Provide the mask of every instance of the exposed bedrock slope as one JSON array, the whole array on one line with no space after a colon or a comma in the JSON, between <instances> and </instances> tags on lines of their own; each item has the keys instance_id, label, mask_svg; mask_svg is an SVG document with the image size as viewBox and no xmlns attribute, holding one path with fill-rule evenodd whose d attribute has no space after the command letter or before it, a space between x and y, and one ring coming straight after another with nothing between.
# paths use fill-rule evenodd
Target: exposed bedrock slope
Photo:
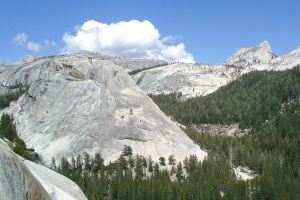
<instances>
[{"instance_id":1,"label":"exposed bedrock slope","mask_svg":"<svg viewBox=\"0 0 300 200\"><path fill-rule=\"evenodd\" d=\"M2 139L0 139L0 175L1 179L0 184L0 200L22 200L26 199L37 200L46 200L50 199L54 200L63 199L85 200L86 198L82 192L79 188L74 182L63 176L47 168L26 160L20 156L16 155Z\"/></svg>"},{"instance_id":2,"label":"exposed bedrock slope","mask_svg":"<svg viewBox=\"0 0 300 200\"><path fill-rule=\"evenodd\" d=\"M117 159L125 145L131 145L134 154L139 154L146 157L150 156L157 161L160 156L167 157L173 154L178 161L192 154L196 154L200 160L207 154L196 145L166 116L160 110L153 102L134 82L124 69L106 60L89 59L71 55L49 60L45 63L26 65L26 71L20 66L18 71L23 71L23 76L18 76L21 81L25 74L38 73L40 77L33 81L27 94L21 97L17 103L12 104L10 108L4 111L13 114L20 137L25 141L28 147L33 148L41 155L48 165L53 157L57 160L62 156L70 157L86 151L92 154L97 152L101 153L106 162L113 161ZM7 80L2 77L2 82L18 82L12 79ZM9 77L18 77L11 73ZM11 72L18 73L14 68Z\"/></svg>"}]
</instances>

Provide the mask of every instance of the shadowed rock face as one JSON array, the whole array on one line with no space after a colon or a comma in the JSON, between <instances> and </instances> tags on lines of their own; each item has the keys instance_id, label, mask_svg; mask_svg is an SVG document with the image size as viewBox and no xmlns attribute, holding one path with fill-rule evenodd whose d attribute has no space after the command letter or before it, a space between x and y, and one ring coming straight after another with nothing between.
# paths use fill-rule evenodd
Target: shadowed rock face
<instances>
[{"instance_id":1,"label":"shadowed rock face","mask_svg":"<svg viewBox=\"0 0 300 200\"><path fill-rule=\"evenodd\" d=\"M34 199L38 200L42 199L46 200L50 198L48 194L43 187L40 182L39 183L28 169L22 162L17 155L13 153L5 143L4 141L0 139L0 175L1 179L0 184L0 200L10 200L14 199L15 200Z\"/></svg>"},{"instance_id":2,"label":"shadowed rock face","mask_svg":"<svg viewBox=\"0 0 300 200\"><path fill-rule=\"evenodd\" d=\"M22 200L26 199L35 200L46 200L51 199L56 200L60 199L79 200L86 200L86 198L82 192L76 184L70 180L63 176L47 168L26 160L21 157L16 155L1 138L0 141L0 175L1 179L0 184L0 200Z\"/></svg>"},{"instance_id":3,"label":"shadowed rock face","mask_svg":"<svg viewBox=\"0 0 300 200\"><path fill-rule=\"evenodd\" d=\"M158 161L159 156L168 157L173 153L178 162L191 154L195 154L202 160L206 154L196 145L167 117L161 111L152 101L134 82L124 69L107 60L91 59L81 54L44 59L18 66L10 66L1 73L6 74L8 78L0 77L0 83L7 85L18 83L26 84L31 83L28 93L4 111L13 114L20 137L24 140L29 148L34 148L49 165L53 156L58 161L61 156L74 157L85 151L93 154L97 152L101 153L106 162L113 161L117 159L125 145L131 145L134 154L139 154L146 157L151 156L153 160Z\"/></svg>"}]
</instances>

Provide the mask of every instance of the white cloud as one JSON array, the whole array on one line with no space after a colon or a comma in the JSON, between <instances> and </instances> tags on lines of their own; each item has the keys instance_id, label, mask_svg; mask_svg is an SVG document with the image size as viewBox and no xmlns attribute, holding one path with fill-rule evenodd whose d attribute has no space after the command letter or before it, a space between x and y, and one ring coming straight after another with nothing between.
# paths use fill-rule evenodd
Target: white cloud
<instances>
[{"instance_id":1,"label":"white cloud","mask_svg":"<svg viewBox=\"0 0 300 200\"><path fill-rule=\"evenodd\" d=\"M37 52L39 52L41 49L41 45L37 43L31 42L31 41L26 44L26 49L31 50Z\"/></svg>"},{"instance_id":2,"label":"white cloud","mask_svg":"<svg viewBox=\"0 0 300 200\"><path fill-rule=\"evenodd\" d=\"M24 33L19 33L14 37L12 41L13 43L18 45L22 47L32 51L39 52L43 49L52 47L56 47L56 43L54 41L44 40L44 44L42 45L38 43L34 42L31 41L27 42L28 36Z\"/></svg>"},{"instance_id":3,"label":"white cloud","mask_svg":"<svg viewBox=\"0 0 300 200\"><path fill-rule=\"evenodd\" d=\"M172 36L166 36L168 37L164 37L161 41L165 43L171 43L172 44L177 43L178 38L179 39L183 39L179 36L174 36L176 37Z\"/></svg>"},{"instance_id":4,"label":"white cloud","mask_svg":"<svg viewBox=\"0 0 300 200\"><path fill-rule=\"evenodd\" d=\"M44 40L43 44L44 42L44 45L45 48L56 47L57 46L55 42L54 41Z\"/></svg>"},{"instance_id":5,"label":"white cloud","mask_svg":"<svg viewBox=\"0 0 300 200\"><path fill-rule=\"evenodd\" d=\"M172 36L169 36L160 40L160 35L158 30L147 20L141 22L136 20L134 20L127 22L123 21L110 25L92 20L84 23L81 27L77 26L75 27L76 35L74 36L68 33L65 34L62 39L66 46L60 51L63 53L73 53L81 50L85 50L97 52L104 54L125 57L142 57L159 58L182 61L194 62L192 55L186 52L182 43L176 46L168 46L164 44L165 42L172 43L176 42L176 38Z\"/></svg>"},{"instance_id":6,"label":"white cloud","mask_svg":"<svg viewBox=\"0 0 300 200\"><path fill-rule=\"evenodd\" d=\"M12 41L13 43L18 45L24 47L26 42L27 42L28 36L24 33L20 33L18 34L14 37Z\"/></svg>"},{"instance_id":7,"label":"white cloud","mask_svg":"<svg viewBox=\"0 0 300 200\"><path fill-rule=\"evenodd\" d=\"M173 46L168 46L161 51L161 52L163 56L172 60L180 61L181 62L194 63L194 60L192 54L187 53L184 49L185 49L184 43L183 45L182 43L176 46L172 45Z\"/></svg>"}]
</instances>

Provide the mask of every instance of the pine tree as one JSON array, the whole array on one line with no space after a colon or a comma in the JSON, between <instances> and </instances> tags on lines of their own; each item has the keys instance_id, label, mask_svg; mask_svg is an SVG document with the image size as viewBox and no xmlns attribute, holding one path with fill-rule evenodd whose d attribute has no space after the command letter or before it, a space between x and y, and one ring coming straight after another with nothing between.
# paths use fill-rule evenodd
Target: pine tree
<instances>
[{"instance_id":1,"label":"pine tree","mask_svg":"<svg viewBox=\"0 0 300 200\"><path fill-rule=\"evenodd\" d=\"M126 159L121 155L119 158L118 163L119 167L123 170L127 170L128 168L128 163Z\"/></svg>"},{"instance_id":2,"label":"pine tree","mask_svg":"<svg viewBox=\"0 0 300 200\"><path fill-rule=\"evenodd\" d=\"M170 155L168 159L169 163L169 165L174 165L175 161L176 161L175 156L176 155Z\"/></svg>"},{"instance_id":3,"label":"pine tree","mask_svg":"<svg viewBox=\"0 0 300 200\"><path fill-rule=\"evenodd\" d=\"M100 153L95 153L94 158L92 162L92 171L95 173L99 172L104 166L104 161Z\"/></svg>"},{"instance_id":4,"label":"pine tree","mask_svg":"<svg viewBox=\"0 0 300 200\"><path fill-rule=\"evenodd\" d=\"M128 156L132 155L132 150L131 146L125 145L124 146L124 150L123 148L122 155L124 156Z\"/></svg>"},{"instance_id":5,"label":"pine tree","mask_svg":"<svg viewBox=\"0 0 300 200\"><path fill-rule=\"evenodd\" d=\"M154 166L154 171L155 173L159 171L159 166L157 162L156 162Z\"/></svg>"},{"instance_id":6,"label":"pine tree","mask_svg":"<svg viewBox=\"0 0 300 200\"><path fill-rule=\"evenodd\" d=\"M165 158L164 157L160 157L159 159L160 163L159 161L160 165L165 166Z\"/></svg>"},{"instance_id":7,"label":"pine tree","mask_svg":"<svg viewBox=\"0 0 300 200\"><path fill-rule=\"evenodd\" d=\"M56 163L54 157L52 157L52 166L55 171L56 169Z\"/></svg>"},{"instance_id":8,"label":"pine tree","mask_svg":"<svg viewBox=\"0 0 300 200\"><path fill-rule=\"evenodd\" d=\"M135 173L135 178L143 178L144 175L143 174L142 160L138 155L136 158L135 171L134 169Z\"/></svg>"},{"instance_id":9,"label":"pine tree","mask_svg":"<svg viewBox=\"0 0 300 200\"><path fill-rule=\"evenodd\" d=\"M81 156L79 153L76 159L76 167L77 171L81 174L82 172L82 165Z\"/></svg>"},{"instance_id":10,"label":"pine tree","mask_svg":"<svg viewBox=\"0 0 300 200\"><path fill-rule=\"evenodd\" d=\"M153 171L153 162L151 158L151 156L149 156L148 166L148 170L151 174Z\"/></svg>"},{"instance_id":11,"label":"pine tree","mask_svg":"<svg viewBox=\"0 0 300 200\"><path fill-rule=\"evenodd\" d=\"M178 165L177 164L176 176L178 180L182 180L183 176L183 169L182 164L180 161Z\"/></svg>"},{"instance_id":12,"label":"pine tree","mask_svg":"<svg viewBox=\"0 0 300 200\"><path fill-rule=\"evenodd\" d=\"M0 128L0 137L2 137L6 138L11 141L13 141L14 138L17 137L17 133L15 125L13 123L13 119L8 114L4 113L3 114L1 117Z\"/></svg>"},{"instance_id":13,"label":"pine tree","mask_svg":"<svg viewBox=\"0 0 300 200\"><path fill-rule=\"evenodd\" d=\"M91 158L89 154L87 152L83 152L83 156L84 166L84 170L86 171L90 171L91 169Z\"/></svg>"}]
</instances>

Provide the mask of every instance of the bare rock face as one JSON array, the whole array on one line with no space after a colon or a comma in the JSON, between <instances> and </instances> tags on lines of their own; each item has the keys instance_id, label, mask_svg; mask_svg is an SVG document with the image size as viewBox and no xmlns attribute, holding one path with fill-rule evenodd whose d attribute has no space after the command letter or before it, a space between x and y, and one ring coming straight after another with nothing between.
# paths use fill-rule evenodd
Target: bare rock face
<instances>
[{"instance_id":1,"label":"bare rock face","mask_svg":"<svg viewBox=\"0 0 300 200\"><path fill-rule=\"evenodd\" d=\"M134 70L146 68L152 68L160 66L167 65L168 61L156 59L138 58L122 58L114 56L102 55L103 54L87 51L80 51L77 53L75 53L76 56L81 58L82 59L88 57L95 60L107 60L125 69L125 71L129 72Z\"/></svg>"},{"instance_id":2,"label":"bare rock face","mask_svg":"<svg viewBox=\"0 0 300 200\"><path fill-rule=\"evenodd\" d=\"M138 154L147 157L151 156L156 161L162 156L166 158L174 153L177 162L192 154L196 154L201 161L207 154L196 145L167 117L161 111L145 93L140 89L126 72L120 67L108 60L99 60L95 57L89 58L81 54L64 56L53 58L46 58L24 66L11 66L2 72L8 78L0 77L0 84L7 85L18 83L31 84L28 93L20 98L17 102L4 111L13 114L19 135L26 143L29 148L34 148L36 152L40 154L46 163L50 165L52 157L58 160L63 156L68 158L77 156L85 151L91 154L100 152L106 162L117 160L125 145L131 146L134 154ZM28 79L24 78L27 74Z\"/></svg>"},{"instance_id":3,"label":"bare rock face","mask_svg":"<svg viewBox=\"0 0 300 200\"><path fill-rule=\"evenodd\" d=\"M78 200L80 199L85 200L86 198L82 192L76 184L70 180L63 176L47 168L26 160L21 157L16 155L2 139L0 139L0 175L1 179L0 184L0 200L22 200L26 199L35 200L46 200L50 199L55 200L61 199Z\"/></svg>"},{"instance_id":4,"label":"bare rock face","mask_svg":"<svg viewBox=\"0 0 300 200\"><path fill-rule=\"evenodd\" d=\"M11 151L4 141L0 138L0 175L1 179L0 184L0 199L4 200L8 200L15 199L13 200L35 199L37 200L42 199L50 199L50 197L41 184L34 177L28 169L22 162L15 153Z\"/></svg>"},{"instance_id":5,"label":"bare rock face","mask_svg":"<svg viewBox=\"0 0 300 200\"><path fill-rule=\"evenodd\" d=\"M28 168L35 178L37 180L41 183L52 200L68 199L69 200L87 200L87 199L79 187L72 181L64 176L53 171L45 167L32 162L27 160L23 160L23 162L27 168Z\"/></svg>"},{"instance_id":6,"label":"bare rock face","mask_svg":"<svg viewBox=\"0 0 300 200\"><path fill-rule=\"evenodd\" d=\"M152 68L160 66L163 66L168 64L169 63L163 60L148 59L138 58L125 58L123 59L112 59L112 62L120 66L126 70L127 71L131 71L139 69L148 68Z\"/></svg>"},{"instance_id":7,"label":"bare rock face","mask_svg":"<svg viewBox=\"0 0 300 200\"><path fill-rule=\"evenodd\" d=\"M166 94L174 92L182 94L184 98L194 97L195 96L206 95L215 91L221 86L226 84L230 81L235 79L239 74L236 68L223 66L213 65L202 65L194 64L176 63L160 67L143 71L139 73L132 76L137 85L147 93L150 94L159 94L164 93Z\"/></svg>"},{"instance_id":8,"label":"bare rock face","mask_svg":"<svg viewBox=\"0 0 300 200\"><path fill-rule=\"evenodd\" d=\"M269 41L264 41L259 45L254 47L248 48L241 48L236 51L236 53L225 62L224 61L223 65L231 65L239 67L247 67L256 64L263 64L277 57L277 56L273 54L270 46L268 42Z\"/></svg>"},{"instance_id":9,"label":"bare rock face","mask_svg":"<svg viewBox=\"0 0 300 200\"><path fill-rule=\"evenodd\" d=\"M22 63L30 63L39 59L41 57L35 56L28 55L24 56L17 62Z\"/></svg>"},{"instance_id":10,"label":"bare rock face","mask_svg":"<svg viewBox=\"0 0 300 200\"><path fill-rule=\"evenodd\" d=\"M300 65L300 47L298 47L298 48L292 51L285 55L280 56L271 60L270 62L262 64L256 64L250 67L254 70L271 70L280 71L293 68L294 67L298 65Z\"/></svg>"}]
</instances>

